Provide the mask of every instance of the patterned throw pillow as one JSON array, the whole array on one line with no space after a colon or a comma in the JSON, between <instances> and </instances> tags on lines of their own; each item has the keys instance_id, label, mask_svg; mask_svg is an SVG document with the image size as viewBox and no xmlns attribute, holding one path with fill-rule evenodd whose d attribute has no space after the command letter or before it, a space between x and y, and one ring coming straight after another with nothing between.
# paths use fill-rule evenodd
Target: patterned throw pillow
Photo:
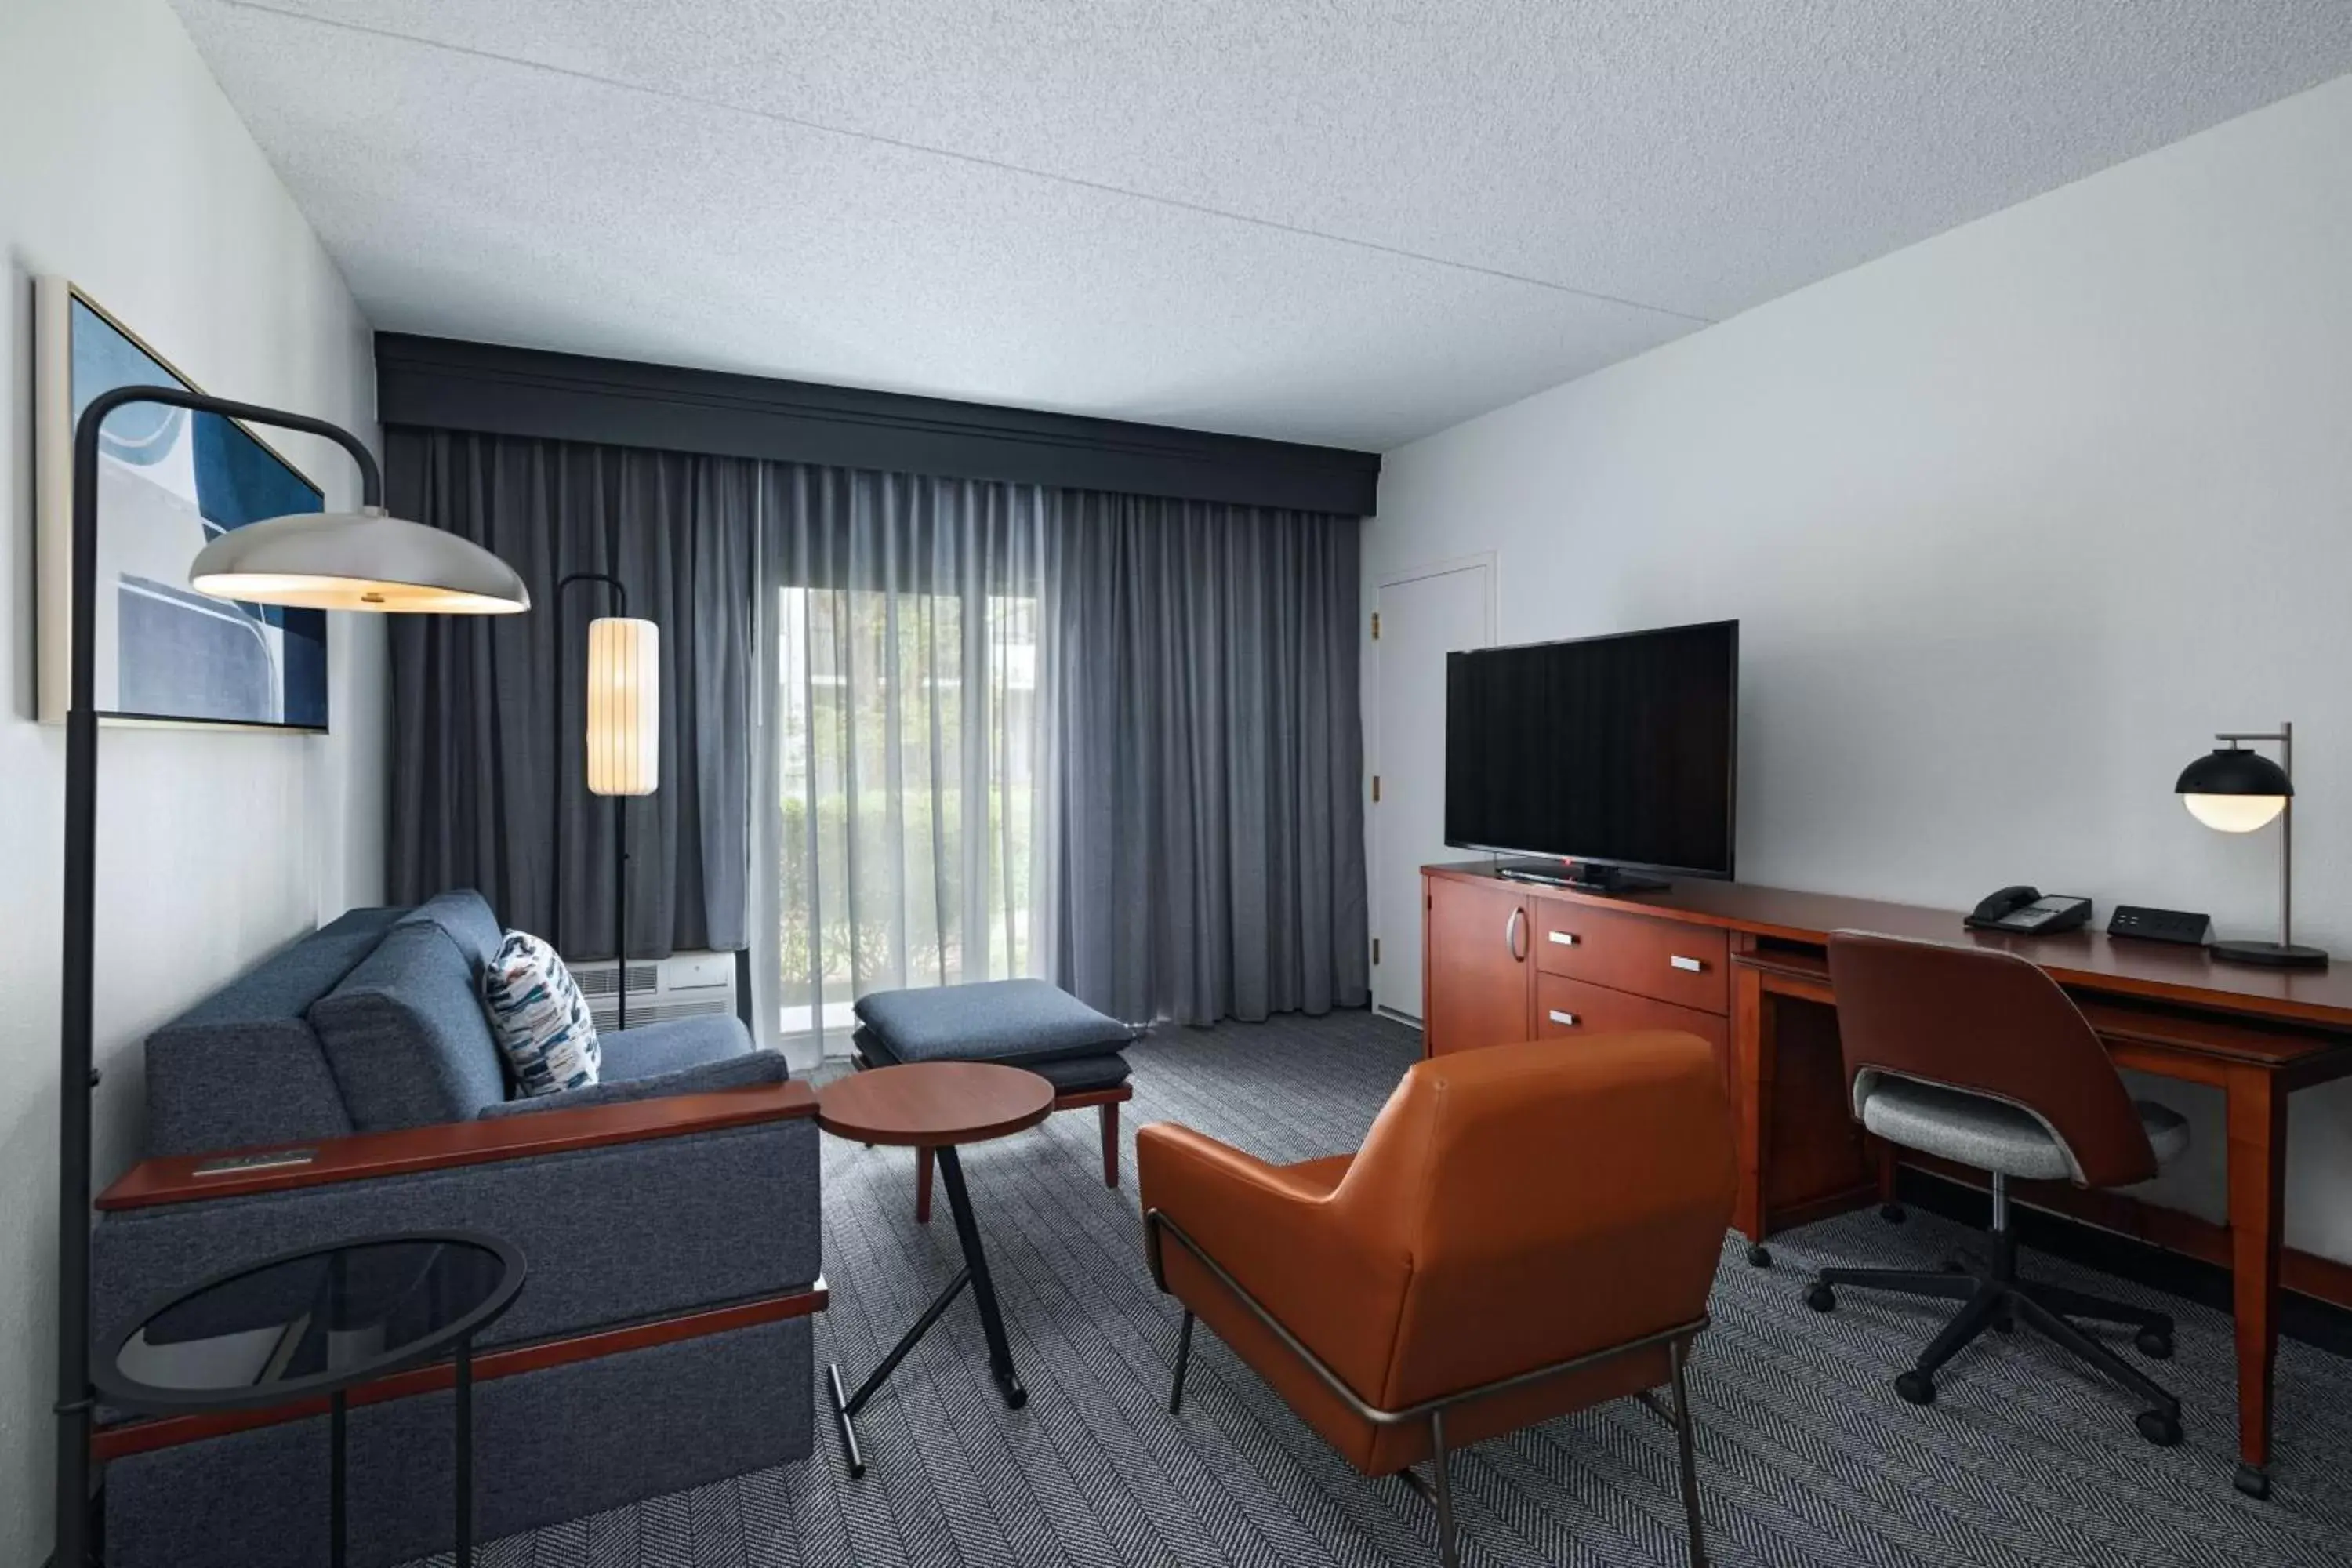
<instances>
[{"instance_id":1,"label":"patterned throw pillow","mask_svg":"<svg viewBox=\"0 0 2352 1568\"><path fill-rule=\"evenodd\" d=\"M547 942L526 932L511 930L482 973L481 988L489 1021L520 1098L547 1095L598 1083L602 1054L588 1006L562 960Z\"/></svg>"}]
</instances>

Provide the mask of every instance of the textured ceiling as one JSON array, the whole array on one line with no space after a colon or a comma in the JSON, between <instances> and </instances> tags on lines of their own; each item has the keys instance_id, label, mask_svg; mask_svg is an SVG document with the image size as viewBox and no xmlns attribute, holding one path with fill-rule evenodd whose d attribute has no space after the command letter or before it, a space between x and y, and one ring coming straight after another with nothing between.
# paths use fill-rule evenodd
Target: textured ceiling
<instances>
[{"instance_id":1,"label":"textured ceiling","mask_svg":"<svg viewBox=\"0 0 2352 1568\"><path fill-rule=\"evenodd\" d=\"M200 47L380 327L1378 448L1426 434L2352 68L2352 6L2337 0L1654 0L1278 5L1245 0L175 0Z\"/></svg>"}]
</instances>

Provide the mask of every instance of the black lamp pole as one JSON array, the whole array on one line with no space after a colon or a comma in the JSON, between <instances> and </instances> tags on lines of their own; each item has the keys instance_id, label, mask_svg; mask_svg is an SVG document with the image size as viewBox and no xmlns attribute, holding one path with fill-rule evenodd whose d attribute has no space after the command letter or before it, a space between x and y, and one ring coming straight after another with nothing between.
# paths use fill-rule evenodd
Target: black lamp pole
<instances>
[{"instance_id":1,"label":"black lamp pole","mask_svg":"<svg viewBox=\"0 0 2352 1568\"><path fill-rule=\"evenodd\" d=\"M110 390L93 398L78 420L73 437L69 710L67 718L58 1161L58 1387L54 1562L58 1568L85 1568L89 1558L89 1441L93 1402L89 1365L90 1331L89 1226L92 1092L94 1086L92 1021L98 714L94 708L98 533L98 463L100 430L106 416L125 405L151 402L322 437L347 450L361 471L362 505L381 509L383 485L374 457L354 435L323 420L165 386L135 386Z\"/></svg>"},{"instance_id":2,"label":"black lamp pole","mask_svg":"<svg viewBox=\"0 0 2352 1568\"><path fill-rule=\"evenodd\" d=\"M565 589L579 582L599 582L611 591L617 617L627 618L626 588L617 577L604 573L576 572L560 578L553 598L557 690L553 700L556 779L559 796L555 816L556 843L551 874L552 923L560 929L562 918L562 850L561 780L563 752L562 693L565 649ZM616 969L616 1030L626 1029L626 986L625 931L627 880L626 795L614 795L615 894L614 948Z\"/></svg>"}]
</instances>

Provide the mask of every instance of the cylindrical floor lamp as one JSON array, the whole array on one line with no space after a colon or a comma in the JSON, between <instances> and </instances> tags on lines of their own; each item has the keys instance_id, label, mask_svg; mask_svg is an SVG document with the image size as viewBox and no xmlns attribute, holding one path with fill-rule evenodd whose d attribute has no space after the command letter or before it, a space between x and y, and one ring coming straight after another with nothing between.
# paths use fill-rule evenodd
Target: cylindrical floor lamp
<instances>
[{"instance_id":1,"label":"cylindrical floor lamp","mask_svg":"<svg viewBox=\"0 0 2352 1568\"><path fill-rule=\"evenodd\" d=\"M384 515L381 473L371 451L350 431L310 416L203 395L180 387L134 386L101 393L79 415L73 437L69 710L67 724L60 1043L58 1381L54 1563L60 1568L84 1568L89 1563L89 1482L92 1394L89 1373L90 1288L89 1268L93 1039L94 888L98 720L95 703L100 434L107 416L128 404L151 403L318 436L342 447L361 471L362 505L357 513L295 515L230 529L205 545L192 562L190 584L198 592L243 602L391 613L503 614L526 610L530 601L521 579L498 556L456 535Z\"/></svg>"},{"instance_id":2,"label":"cylindrical floor lamp","mask_svg":"<svg viewBox=\"0 0 2352 1568\"><path fill-rule=\"evenodd\" d=\"M626 798L654 794L658 783L658 630L654 622L628 617L626 589L617 577L599 573L573 573L559 580L555 598L558 692L554 707L557 766L562 755L562 664L565 647L564 590L580 582L602 583L612 595L615 616L593 619L589 625L583 743L587 788L592 795L614 799L615 889L614 949L615 963L615 1029L627 1028L625 929L628 879ZM556 822L557 839L552 883L556 921L560 922L562 881L561 807L559 800Z\"/></svg>"}]
</instances>

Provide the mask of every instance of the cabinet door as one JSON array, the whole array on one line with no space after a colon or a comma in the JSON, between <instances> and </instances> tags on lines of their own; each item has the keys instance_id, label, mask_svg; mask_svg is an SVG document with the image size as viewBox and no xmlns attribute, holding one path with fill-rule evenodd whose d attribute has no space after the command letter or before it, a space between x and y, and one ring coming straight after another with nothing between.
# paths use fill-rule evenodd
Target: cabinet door
<instances>
[{"instance_id":1,"label":"cabinet door","mask_svg":"<svg viewBox=\"0 0 2352 1568\"><path fill-rule=\"evenodd\" d=\"M1529 923L1522 894L1511 887L1433 877L1424 879L1425 907L1423 1010L1425 1049L1430 1055L1528 1040Z\"/></svg>"}]
</instances>

